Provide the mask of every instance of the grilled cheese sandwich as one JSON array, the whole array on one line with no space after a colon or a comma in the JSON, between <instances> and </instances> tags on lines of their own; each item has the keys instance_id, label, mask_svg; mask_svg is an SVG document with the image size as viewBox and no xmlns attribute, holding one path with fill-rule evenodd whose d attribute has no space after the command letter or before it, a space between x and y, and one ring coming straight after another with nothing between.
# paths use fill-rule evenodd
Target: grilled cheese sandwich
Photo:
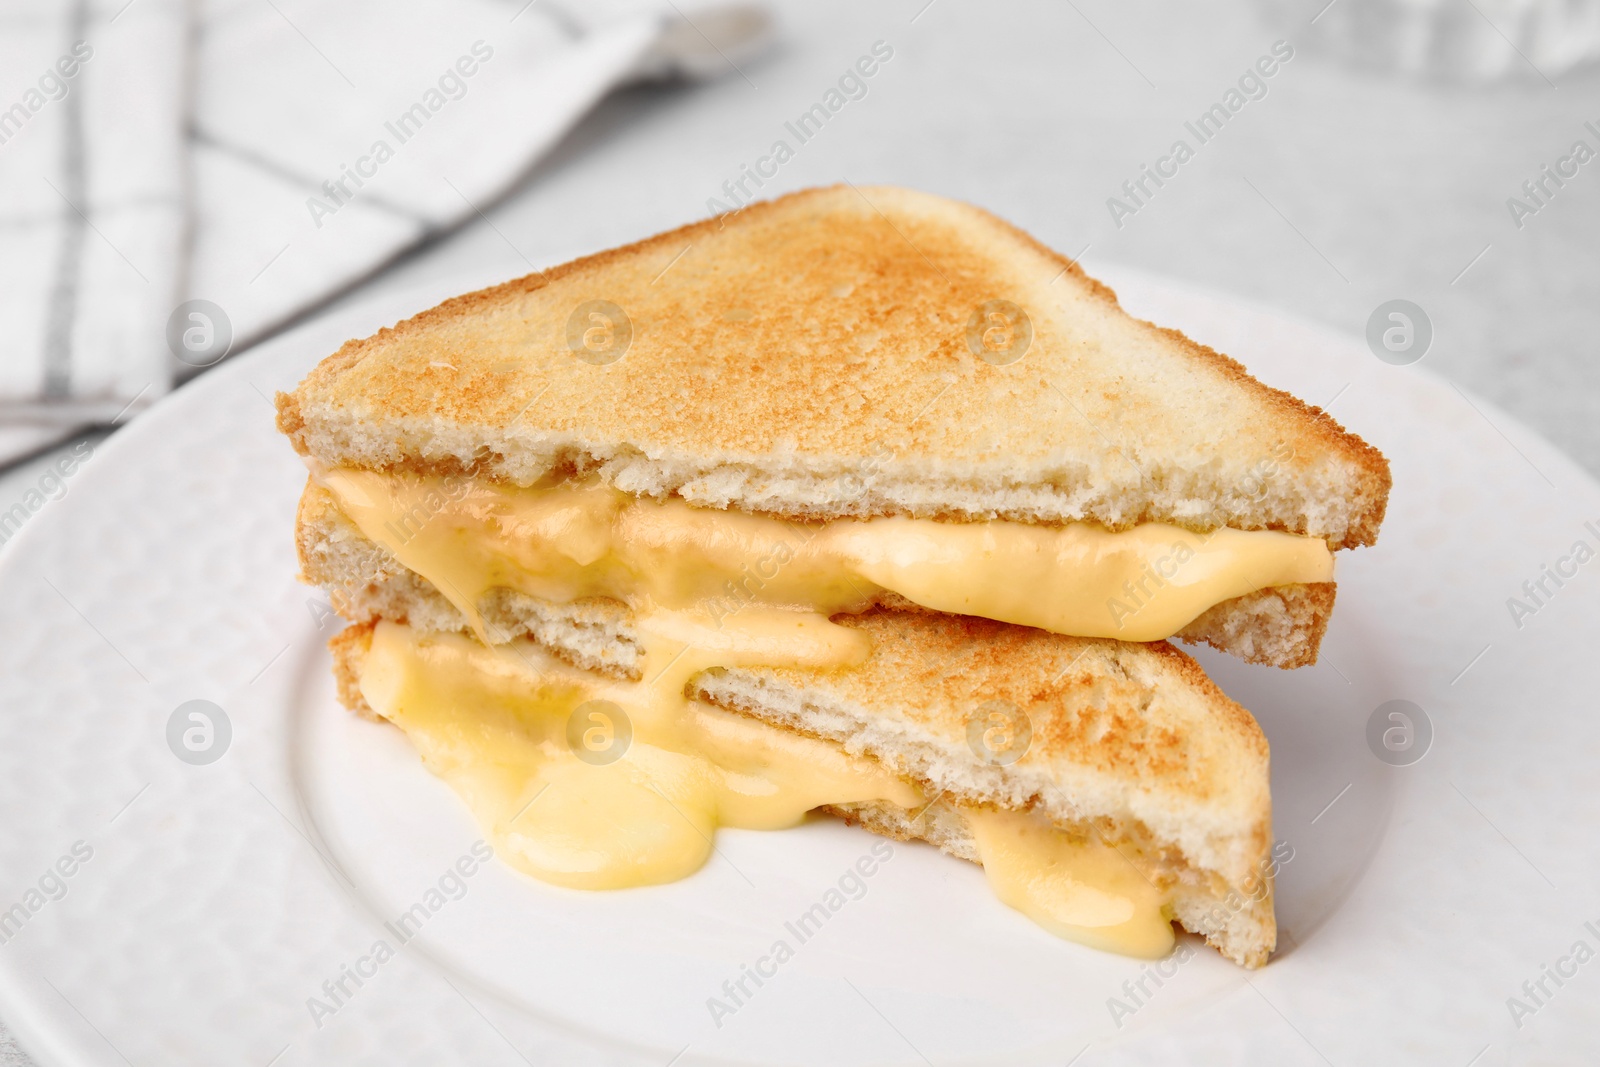
<instances>
[{"instance_id":1,"label":"grilled cheese sandwich","mask_svg":"<svg viewBox=\"0 0 1600 1067\"><path fill-rule=\"evenodd\" d=\"M1192 917L1198 897L1215 903L1242 889L1271 905L1261 874L1233 886L1222 873L1175 866L1146 830L1130 837L1125 823L1108 832L1091 819L1061 826L1046 812L979 799L945 799L952 787L908 761L902 765L712 703L685 686L694 677L744 663L764 676L778 667L824 678L843 667L874 673L866 631L798 613L758 608L713 635L707 619L673 615L654 619L645 681L617 682L575 668L531 645L489 647L463 634L430 634L387 620L347 631L336 644L339 665L363 709L402 728L430 769L451 784L492 838L498 856L529 875L555 884L586 889L625 888L678 880L709 860L719 828L783 829L816 810L892 812L908 829L899 836L935 836L924 820L936 801L946 822L955 821L998 898L1057 936L1128 955L1153 958L1169 952L1180 899ZM1235 944L1227 913L1215 929L1194 925L1244 962L1261 954ZM1232 829L1256 849L1255 803L1245 806L1246 825ZM1264 760L1249 772L1253 792L1264 789Z\"/></svg>"},{"instance_id":2,"label":"grilled cheese sandwich","mask_svg":"<svg viewBox=\"0 0 1600 1067\"><path fill-rule=\"evenodd\" d=\"M1228 358L1123 314L1110 293L1071 264L976 209L901 190L837 188L804 193L460 299L339 350L279 402L279 424L312 469L296 525L302 570L354 625L332 643L344 703L404 729L429 766L454 786L512 864L543 881L589 889L647 885L684 877L708 861L718 828L780 829L820 810L981 863L998 898L1062 937L1139 956L1165 953L1176 921L1242 964L1259 966L1273 949L1267 745L1254 721L1162 638L1205 641L1248 660L1289 668L1314 661L1334 598L1334 552L1374 541L1390 484L1383 457L1315 410L1255 382ZM1003 360L984 349L996 331L1012 341ZM622 347L595 359L589 337Z\"/></svg>"}]
</instances>

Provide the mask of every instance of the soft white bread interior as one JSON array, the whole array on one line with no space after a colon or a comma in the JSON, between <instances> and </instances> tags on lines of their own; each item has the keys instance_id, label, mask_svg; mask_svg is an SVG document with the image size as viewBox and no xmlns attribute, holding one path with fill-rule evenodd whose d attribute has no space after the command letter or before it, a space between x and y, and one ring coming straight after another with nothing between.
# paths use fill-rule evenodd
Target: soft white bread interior
<instances>
[{"instance_id":1,"label":"soft white bread interior","mask_svg":"<svg viewBox=\"0 0 1600 1067\"><path fill-rule=\"evenodd\" d=\"M1115 529L1157 520L1192 528L1274 529L1324 538L1334 549L1374 543L1385 510L1391 475L1382 455L1319 410L1261 384L1225 355L1124 313L1113 293L1070 262L980 208L900 188L841 186L798 193L452 300L366 339L348 342L279 401L279 425L300 451L330 466L473 473L526 486L553 474L593 472L625 491L805 520L897 514L958 520L1097 521ZM1281 612L1251 639L1264 646L1287 625Z\"/></svg>"}]
</instances>

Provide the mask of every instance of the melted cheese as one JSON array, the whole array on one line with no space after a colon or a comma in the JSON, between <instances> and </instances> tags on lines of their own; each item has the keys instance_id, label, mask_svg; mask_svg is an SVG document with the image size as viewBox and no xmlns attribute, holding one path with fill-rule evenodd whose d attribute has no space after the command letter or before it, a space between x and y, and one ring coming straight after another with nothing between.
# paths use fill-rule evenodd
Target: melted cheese
<instances>
[{"instance_id":1,"label":"melted cheese","mask_svg":"<svg viewBox=\"0 0 1600 1067\"><path fill-rule=\"evenodd\" d=\"M1007 521L964 523L895 517L795 525L773 518L634 497L591 481L522 489L484 481L339 469L322 472L322 480L363 533L441 590L484 636L478 600L497 585L560 603L591 595L704 612L717 624L760 606L800 608L825 615L861 609L886 590L934 610L989 618L1077 636L1146 641L1168 638L1212 606L1264 587L1332 581L1333 557L1323 540L1277 532L1220 529L1206 535L1155 522L1116 533L1091 523L1045 526Z\"/></svg>"},{"instance_id":2,"label":"melted cheese","mask_svg":"<svg viewBox=\"0 0 1600 1067\"><path fill-rule=\"evenodd\" d=\"M642 619L646 649L644 682L612 683L558 661L525 642L491 649L461 634L422 634L390 621L378 624L361 670L360 689L369 706L404 730L430 769L451 784L473 812L503 860L534 877L563 886L598 889L656 884L686 877L708 861L719 826L777 829L796 825L808 811L825 804L883 801L914 811L927 802L921 789L867 758L849 756L842 748L684 698L685 682L706 667L747 663L824 667L856 664L868 653L858 633L809 614L751 608L736 625L719 628L693 615L653 614ZM958 809L973 831L987 875L999 898L1059 936L1134 956L1158 955L1173 943L1165 900L1119 856L1099 843L1076 841L1030 816ZM606 763L582 758L584 752L603 751L625 733L632 735L619 757Z\"/></svg>"},{"instance_id":3,"label":"melted cheese","mask_svg":"<svg viewBox=\"0 0 1600 1067\"><path fill-rule=\"evenodd\" d=\"M492 836L501 855L528 874L560 885L598 889L653 884L683 878L705 864L717 826L775 829L796 825L809 810L826 803L883 800L914 808L922 799L915 787L870 761L851 758L835 746L685 699L686 679L709 666L757 662L827 667L858 662L867 653L859 634L816 617L792 612L768 612L740 627L741 645L689 616L651 618L646 626L647 682L613 683L569 666L524 643L491 649L461 634L422 635L389 621L376 627L360 680L363 696L376 711L405 730L428 767L456 789ZM577 745L569 721L578 713Z\"/></svg>"},{"instance_id":4,"label":"melted cheese","mask_svg":"<svg viewBox=\"0 0 1600 1067\"><path fill-rule=\"evenodd\" d=\"M831 624L827 614L863 608L886 589L924 606L1082 635L1148 640L1170 635L1213 604L1264 586L1331 580L1332 559L1323 541L1274 533L1221 530L1206 536L1154 523L1116 534L1086 523L1052 528L1010 522L952 523L896 518L803 525L632 497L591 482L522 490L474 481L333 469L320 477L361 531L438 588L468 618L484 644L459 635L422 635L388 621L377 626L359 683L369 705L405 730L427 765L462 796L508 863L533 876L563 886L598 889L656 884L686 877L707 862L719 827L783 829L821 805L881 801L915 811L926 801L916 785L838 747L684 698L685 683L701 670L723 666L845 668L864 661L870 650L860 632ZM1160 955L1173 944L1168 901L1120 855L1100 842L1076 840L1030 815L958 809L973 835L990 884L1000 899L1056 935L1137 957ZM604 595L632 603L644 652L643 681L619 684L571 667L525 642L490 644L477 606L486 591L501 586L559 602Z\"/></svg>"},{"instance_id":5,"label":"melted cheese","mask_svg":"<svg viewBox=\"0 0 1600 1067\"><path fill-rule=\"evenodd\" d=\"M1156 958L1166 955L1175 943L1170 911L1164 895L1121 852L1097 839L1075 840L1034 813L972 810L965 813L988 881L998 898L1057 936L1128 955Z\"/></svg>"}]
</instances>

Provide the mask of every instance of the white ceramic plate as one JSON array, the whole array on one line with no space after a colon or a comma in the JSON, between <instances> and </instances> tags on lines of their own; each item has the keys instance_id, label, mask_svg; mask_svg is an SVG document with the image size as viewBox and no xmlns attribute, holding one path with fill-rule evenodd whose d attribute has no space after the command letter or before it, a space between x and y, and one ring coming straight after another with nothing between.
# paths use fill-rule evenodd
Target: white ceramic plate
<instances>
[{"instance_id":1,"label":"white ceramic plate","mask_svg":"<svg viewBox=\"0 0 1600 1067\"><path fill-rule=\"evenodd\" d=\"M827 820L786 833L724 832L719 859L681 884L600 895L545 887L491 863L460 879L449 873L480 836L451 791L426 773L397 731L348 716L335 703L323 643L333 629L315 592L296 584L290 525L305 471L273 426L270 400L341 343L431 303L443 290L331 314L184 388L104 445L26 525L0 562L0 903L0 1013L42 1064L561 1063L1172 1063L1576 1062L1595 1041L1600 963L1561 962L1580 940L1600 950L1600 818L1596 563L1586 563L1517 627L1505 602L1581 541L1600 549L1600 487L1528 430L1418 368L1381 364L1360 341L1119 270L1109 275L1129 308L1236 355L1264 380L1324 406L1390 456L1396 481L1381 546L1341 558L1339 605L1318 667L1285 673L1199 652L1212 677L1260 718L1272 743L1276 836L1294 850L1277 883L1282 950L1265 970L1248 974L1201 948L1157 984L1147 966L1052 939L992 899L977 868L906 844L803 945L783 925L819 900L877 839ZM1392 767L1368 747L1368 719L1388 700L1414 701L1433 732L1421 761ZM232 728L225 754L207 766L180 761L166 739L175 709L191 699L216 703ZM783 938L796 954L718 1026L706 1003ZM387 925L419 901L427 921L405 942ZM349 968L367 974L336 1000L324 990ZM1571 974L1538 990L1545 963Z\"/></svg>"}]
</instances>

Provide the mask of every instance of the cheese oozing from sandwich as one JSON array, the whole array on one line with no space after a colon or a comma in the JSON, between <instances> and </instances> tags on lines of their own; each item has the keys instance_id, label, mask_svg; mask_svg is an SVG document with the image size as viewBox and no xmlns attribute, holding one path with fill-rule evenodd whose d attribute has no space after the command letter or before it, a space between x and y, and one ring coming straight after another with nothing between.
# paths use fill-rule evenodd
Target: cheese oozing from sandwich
<instances>
[{"instance_id":1,"label":"cheese oozing from sandwich","mask_svg":"<svg viewBox=\"0 0 1600 1067\"><path fill-rule=\"evenodd\" d=\"M318 475L362 533L437 587L484 637L478 600L498 585L558 603L596 595L672 609L703 609L720 621L753 606L786 607L831 614L864 610L886 591L936 611L982 617L1074 636L1153 641L1168 638L1218 603L1265 588L1333 580L1333 555L1320 537L1223 528L1202 534L1164 523L1145 523L1117 532L1089 522L1052 526L1009 521L953 522L897 517L803 523L634 496L591 480L568 480L528 489L481 480L338 468Z\"/></svg>"},{"instance_id":2,"label":"cheese oozing from sandwich","mask_svg":"<svg viewBox=\"0 0 1600 1067\"><path fill-rule=\"evenodd\" d=\"M930 804L922 788L869 758L849 755L843 748L685 697L688 678L710 667L746 664L848 668L869 655L864 636L812 613L758 607L719 627L707 615L653 612L640 621L647 658L643 681L621 684L569 666L525 641L491 648L460 634L422 634L403 624L380 622L360 667L359 687L370 708L405 731L428 767L455 788L508 863L536 878L563 886L605 889L657 884L687 877L709 860L718 827L773 829L793 826L817 806L878 801L917 813ZM1058 936L1137 957L1158 958L1173 946L1170 901L1124 855L1095 838L1074 837L1035 814L955 807L975 840L986 875L998 898Z\"/></svg>"}]
</instances>

